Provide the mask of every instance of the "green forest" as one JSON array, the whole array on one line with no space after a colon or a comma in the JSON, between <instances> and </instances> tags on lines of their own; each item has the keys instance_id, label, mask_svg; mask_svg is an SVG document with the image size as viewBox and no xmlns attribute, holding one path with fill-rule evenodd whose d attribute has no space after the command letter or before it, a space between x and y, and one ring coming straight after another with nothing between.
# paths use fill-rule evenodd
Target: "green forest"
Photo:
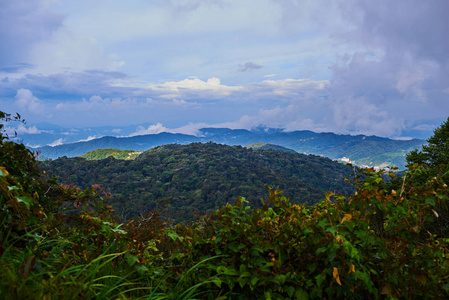
<instances>
[{"instance_id":1,"label":"green forest","mask_svg":"<svg viewBox=\"0 0 449 300\"><path fill-rule=\"evenodd\" d=\"M334 179L336 165L324 163L317 158L270 150L253 150L216 144L168 145L140 154L135 160L118 160L111 157L93 162L82 158L56 160L42 166L36 159L37 155L20 143L12 142L5 131L5 123L22 121L19 114L15 116L0 111L0 293L3 299L443 299L449 297L449 187L449 119L438 128L421 149L407 154L407 169L399 175L392 171L357 169L344 180L352 185L352 192L340 192L335 185L325 192L325 179ZM269 186L261 198L254 196L249 188L235 189L240 195L214 199L210 207L201 206L205 212L190 222L167 222L165 205L150 207L146 213L124 221L114 206L115 189L102 187L101 178L117 178L116 184L129 184L130 197L140 197L139 188L160 181L161 195L154 196L154 200L166 198L172 207L193 195L188 182L205 174L220 177L224 185L242 172L254 172L251 163L262 163L269 158L280 163L266 172L277 180L270 182L256 173L251 182L236 182L240 186L259 184ZM59 170L61 178L71 163L79 169L71 169L73 184L62 184L51 172ZM296 187L292 178L304 175L313 179L312 190L300 185ZM221 186L209 186L208 181L202 186L201 195L218 194ZM311 162L312 168L304 172L288 169L296 159L301 166ZM241 170L234 170L227 160L241 156ZM186 179L184 193L174 194L173 186L183 184ZM147 166L146 174L132 170L133 165ZM229 179L223 178L220 169L230 172ZM186 178L187 168L197 170ZM301 202L303 194L314 199Z\"/></svg>"},{"instance_id":2,"label":"green forest","mask_svg":"<svg viewBox=\"0 0 449 300\"><path fill-rule=\"evenodd\" d=\"M352 168L323 157L270 150L253 150L238 146L230 146L212 143L194 143L187 145L174 144L156 147L142 153L132 161L111 158L89 161L84 158L63 158L41 162L41 169L57 177L62 184L74 185L82 189L98 184L112 195L111 203L122 219L128 219L155 209L178 221L192 220L198 214L211 213L227 203L234 203L239 196L244 195L254 206L260 206L260 199L266 196L267 192L265 185L284 190L284 194L292 199L292 203L315 203L328 191L337 191L346 195L353 192L353 187L344 181L353 172ZM124 158L126 151L101 149L90 153L90 157L116 156L119 152Z\"/></svg>"}]
</instances>

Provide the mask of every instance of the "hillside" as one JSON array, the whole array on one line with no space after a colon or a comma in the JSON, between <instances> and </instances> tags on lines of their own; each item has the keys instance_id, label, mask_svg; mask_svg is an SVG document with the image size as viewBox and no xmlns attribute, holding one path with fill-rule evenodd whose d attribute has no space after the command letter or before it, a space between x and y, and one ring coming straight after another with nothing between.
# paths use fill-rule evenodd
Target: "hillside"
<instances>
[{"instance_id":1,"label":"hillside","mask_svg":"<svg viewBox=\"0 0 449 300\"><path fill-rule=\"evenodd\" d=\"M346 194L352 191L352 187L343 181L353 170L347 166L318 156L269 150L253 150L238 146L232 146L210 143L205 144L195 143L187 145L173 144L154 148L143 153L134 160L118 160L112 157L101 160L87 160L83 158L62 158L41 163L42 168L48 172L57 176L62 183L78 185L81 189L98 183L114 196L114 206L123 216L132 217L154 208L162 209L163 203L171 202L165 209L173 209L176 215L184 219L192 219L195 211L202 213L213 210L227 203L233 203L240 195L257 200L265 196L267 192L265 185L284 190L287 197L291 197L294 203L315 202L322 198L326 191L339 191ZM161 199L170 200L161 203Z\"/></svg>"},{"instance_id":2,"label":"hillside","mask_svg":"<svg viewBox=\"0 0 449 300\"><path fill-rule=\"evenodd\" d=\"M92 151L88 152L80 157L87 159L88 160L99 160L107 158L113 156L115 159L132 160L139 156L142 152L131 150L121 150L109 148L105 149L99 149Z\"/></svg>"},{"instance_id":3,"label":"hillside","mask_svg":"<svg viewBox=\"0 0 449 300\"><path fill-rule=\"evenodd\" d=\"M255 143L245 146L245 148L250 148L254 150L275 150L279 151L292 153L296 153L296 151L282 146L276 145L269 143Z\"/></svg>"},{"instance_id":4,"label":"hillside","mask_svg":"<svg viewBox=\"0 0 449 300\"><path fill-rule=\"evenodd\" d=\"M71 157L80 156L97 149L112 148L123 150L128 149L136 151L145 151L154 147L173 143L186 144L197 142L211 142L229 145L247 145L255 143L273 144L294 150L300 153L324 156L333 159L349 158L354 164L370 166L392 165L405 169L405 154L416 148L421 148L424 141L416 139L406 141L383 138L374 136L353 135L339 135L331 133L316 133L309 131L284 132L280 131L260 131L234 130L223 128L202 128L197 136L181 134L163 133L121 138L111 137L104 137L88 141L61 145L53 147L48 146L37 148L41 155L53 159L64 156Z\"/></svg>"}]
</instances>

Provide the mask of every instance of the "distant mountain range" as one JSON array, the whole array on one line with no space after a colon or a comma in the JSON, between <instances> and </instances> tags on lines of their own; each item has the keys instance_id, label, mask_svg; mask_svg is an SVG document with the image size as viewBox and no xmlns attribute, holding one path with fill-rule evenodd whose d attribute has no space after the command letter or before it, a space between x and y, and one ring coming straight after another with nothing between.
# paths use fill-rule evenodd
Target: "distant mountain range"
<instances>
[{"instance_id":1,"label":"distant mountain range","mask_svg":"<svg viewBox=\"0 0 449 300\"><path fill-rule=\"evenodd\" d=\"M144 135L129 137L115 137L107 136L87 141L55 146L46 146L32 149L38 151L42 159L49 158L53 159L64 156L71 157L80 156L97 149L110 148L124 150L145 151L154 147L169 144L188 144L196 142L206 143L211 142L229 145L240 145L244 146L256 143L271 144L291 149L300 153L319 155L352 163L362 166L376 166L381 167L396 166L403 170L405 166L405 155L410 151L423 145L425 141L419 139L403 140L394 140L375 136L355 135L339 135L332 133L317 133L310 131L301 131L285 132L277 130L259 130L251 131L240 129L235 130L224 128L204 128L199 131L199 136L175 133L164 133Z\"/></svg>"}]
</instances>

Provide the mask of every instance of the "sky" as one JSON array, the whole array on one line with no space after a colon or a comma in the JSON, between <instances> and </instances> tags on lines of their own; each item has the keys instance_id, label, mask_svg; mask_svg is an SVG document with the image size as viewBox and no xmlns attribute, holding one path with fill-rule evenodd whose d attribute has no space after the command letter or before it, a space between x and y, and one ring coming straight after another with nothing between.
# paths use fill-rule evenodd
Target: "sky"
<instances>
[{"instance_id":1,"label":"sky","mask_svg":"<svg viewBox=\"0 0 449 300\"><path fill-rule=\"evenodd\" d=\"M118 135L124 135L122 128L132 128L126 135L166 132L196 133L202 127L252 128L264 127L345 134L364 134L404 139L413 137L426 138L449 116L449 0L378 0L125 0L0 0L0 110L11 113L19 112L28 122L20 126L20 134L52 133L43 127L53 124L67 128L88 128L107 126Z\"/></svg>"}]
</instances>

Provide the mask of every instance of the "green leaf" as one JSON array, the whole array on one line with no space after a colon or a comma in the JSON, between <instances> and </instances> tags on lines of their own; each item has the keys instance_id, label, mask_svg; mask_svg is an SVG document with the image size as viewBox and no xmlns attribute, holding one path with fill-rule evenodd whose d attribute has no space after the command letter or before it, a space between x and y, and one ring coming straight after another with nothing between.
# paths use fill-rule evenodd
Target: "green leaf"
<instances>
[{"instance_id":1,"label":"green leaf","mask_svg":"<svg viewBox=\"0 0 449 300\"><path fill-rule=\"evenodd\" d=\"M254 276L251 278L251 285L255 286L259 279L258 277Z\"/></svg>"},{"instance_id":2,"label":"green leaf","mask_svg":"<svg viewBox=\"0 0 449 300\"><path fill-rule=\"evenodd\" d=\"M139 261L138 257L130 254L131 253L127 253L126 252L125 257L129 266L133 266L135 264L139 262Z\"/></svg>"},{"instance_id":3,"label":"green leaf","mask_svg":"<svg viewBox=\"0 0 449 300\"><path fill-rule=\"evenodd\" d=\"M328 250L327 249L326 247L320 247L322 248L318 248L316 252L317 256L319 254L324 253Z\"/></svg>"},{"instance_id":4,"label":"green leaf","mask_svg":"<svg viewBox=\"0 0 449 300\"><path fill-rule=\"evenodd\" d=\"M135 267L137 268L136 269L139 275L143 276L144 275L149 271L147 267L143 265L139 265Z\"/></svg>"},{"instance_id":5,"label":"green leaf","mask_svg":"<svg viewBox=\"0 0 449 300\"><path fill-rule=\"evenodd\" d=\"M296 299L301 300L309 300L309 296L307 292L300 288L298 288L295 293Z\"/></svg>"},{"instance_id":6,"label":"green leaf","mask_svg":"<svg viewBox=\"0 0 449 300\"><path fill-rule=\"evenodd\" d=\"M291 286L289 286L285 289L289 297L291 298L295 292L295 288Z\"/></svg>"},{"instance_id":7,"label":"green leaf","mask_svg":"<svg viewBox=\"0 0 449 300\"><path fill-rule=\"evenodd\" d=\"M31 204L33 203L33 199L30 198L26 196L17 196L16 198L18 202L21 202L25 204L28 210L29 209L30 209Z\"/></svg>"},{"instance_id":8,"label":"green leaf","mask_svg":"<svg viewBox=\"0 0 449 300\"><path fill-rule=\"evenodd\" d=\"M322 287L321 286L323 282L326 278L326 276L323 272L322 274L320 274L315 277L317 284L318 287Z\"/></svg>"},{"instance_id":9,"label":"green leaf","mask_svg":"<svg viewBox=\"0 0 449 300\"><path fill-rule=\"evenodd\" d=\"M212 281L217 287L221 288L222 280L220 278L216 277L215 276L212 280Z\"/></svg>"},{"instance_id":10,"label":"green leaf","mask_svg":"<svg viewBox=\"0 0 449 300\"><path fill-rule=\"evenodd\" d=\"M234 243L230 243L229 245L228 243L228 248L230 249L234 252L238 252L239 251L237 245Z\"/></svg>"},{"instance_id":11,"label":"green leaf","mask_svg":"<svg viewBox=\"0 0 449 300\"><path fill-rule=\"evenodd\" d=\"M244 272L240 274L241 279L242 278L246 277L250 277L253 275L249 272Z\"/></svg>"},{"instance_id":12,"label":"green leaf","mask_svg":"<svg viewBox=\"0 0 449 300\"><path fill-rule=\"evenodd\" d=\"M431 206L435 206L435 198L431 197L427 197L425 201L425 203L431 205Z\"/></svg>"},{"instance_id":13,"label":"green leaf","mask_svg":"<svg viewBox=\"0 0 449 300\"><path fill-rule=\"evenodd\" d=\"M249 280L248 278L239 278L238 281L241 288L242 288L246 285Z\"/></svg>"}]
</instances>

